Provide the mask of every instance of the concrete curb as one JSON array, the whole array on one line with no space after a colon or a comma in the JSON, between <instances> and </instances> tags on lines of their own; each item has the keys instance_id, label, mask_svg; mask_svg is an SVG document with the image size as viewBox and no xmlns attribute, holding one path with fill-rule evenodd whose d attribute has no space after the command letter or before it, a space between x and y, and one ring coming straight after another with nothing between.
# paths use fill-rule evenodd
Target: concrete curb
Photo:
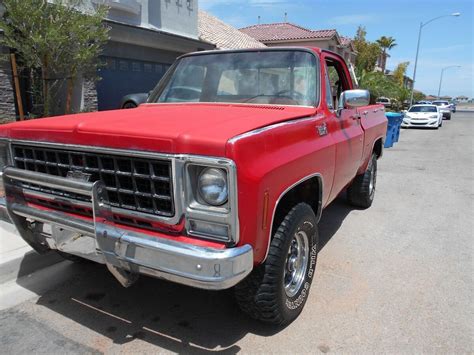
<instances>
[{"instance_id":1,"label":"concrete curb","mask_svg":"<svg viewBox=\"0 0 474 355\"><path fill-rule=\"evenodd\" d=\"M64 260L61 256L53 251L40 255L21 239L13 225L2 221L0 225L1 256L0 259L0 284L28 275Z\"/></svg>"}]
</instances>

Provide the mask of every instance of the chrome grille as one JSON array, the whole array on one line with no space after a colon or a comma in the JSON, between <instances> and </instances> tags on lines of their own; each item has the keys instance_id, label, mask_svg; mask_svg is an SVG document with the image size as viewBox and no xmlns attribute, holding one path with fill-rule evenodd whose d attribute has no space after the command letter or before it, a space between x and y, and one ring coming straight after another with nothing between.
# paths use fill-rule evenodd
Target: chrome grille
<instances>
[{"instance_id":1,"label":"chrome grille","mask_svg":"<svg viewBox=\"0 0 474 355\"><path fill-rule=\"evenodd\" d=\"M15 167L22 169L64 177L71 171L80 171L90 175L90 182L101 180L106 187L109 203L113 207L168 217L174 216L171 162L166 160L152 160L135 157L60 149L54 148L13 144L12 149ZM23 183L23 187L31 190L35 190L54 195L90 202L87 197L59 190L51 189L28 183Z\"/></svg>"}]
</instances>

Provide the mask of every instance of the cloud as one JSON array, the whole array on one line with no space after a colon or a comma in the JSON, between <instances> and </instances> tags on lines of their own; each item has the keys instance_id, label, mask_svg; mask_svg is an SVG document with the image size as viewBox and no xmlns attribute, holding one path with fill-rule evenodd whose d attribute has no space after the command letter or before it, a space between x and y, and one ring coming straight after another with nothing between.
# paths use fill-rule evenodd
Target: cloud
<instances>
[{"instance_id":1,"label":"cloud","mask_svg":"<svg viewBox=\"0 0 474 355\"><path fill-rule=\"evenodd\" d=\"M328 22L329 23L333 25L355 25L364 24L369 22L373 22L377 18L375 15L371 14L355 14L351 15L346 15L336 16L329 19Z\"/></svg>"}]
</instances>

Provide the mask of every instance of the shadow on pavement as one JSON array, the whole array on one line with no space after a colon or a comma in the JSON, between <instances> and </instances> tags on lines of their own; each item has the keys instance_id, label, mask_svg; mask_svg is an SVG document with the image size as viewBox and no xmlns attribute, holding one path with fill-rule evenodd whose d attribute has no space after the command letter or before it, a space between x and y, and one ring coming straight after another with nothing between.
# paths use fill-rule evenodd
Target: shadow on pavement
<instances>
[{"instance_id":1,"label":"shadow on pavement","mask_svg":"<svg viewBox=\"0 0 474 355\"><path fill-rule=\"evenodd\" d=\"M110 339L116 344L125 344L137 338L172 352L213 353L236 353L242 350L236 343L248 333L268 337L280 332L283 328L269 326L253 321L240 311L232 296L232 290L217 292L200 290L142 276L131 288L123 288L107 270L104 266L92 263L70 265L74 270L74 276L52 290L40 295L37 303ZM320 226L320 241L321 249L334 236L351 209L343 199L339 198L324 211ZM21 278L17 281L21 286ZM25 284L27 288L33 286Z\"/></svg>"},{"instance_id":2,"label":"shadow on pavement","mask_svg":"<svg viewBox=\"0 0 474 355\"><path fill-rule=\"evenodd\" d=\"M340 196L335 199L330 205L325 208L322 214L321 219L318 226L319 228L319 242L320 246L319 250L322 250L324 247L337 232L341 226L343 222L349 213L357 208L350 205L347 201L345 191Z\"/></svg>"}]
</instances>

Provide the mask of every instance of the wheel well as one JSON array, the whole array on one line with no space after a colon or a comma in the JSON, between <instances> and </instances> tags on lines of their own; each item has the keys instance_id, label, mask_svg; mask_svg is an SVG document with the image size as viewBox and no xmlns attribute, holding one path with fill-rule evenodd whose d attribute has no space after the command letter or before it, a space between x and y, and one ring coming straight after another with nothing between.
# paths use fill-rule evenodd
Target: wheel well
<instances>
[{"instance_id":1,"label":"wheel well","mask_svg":"<svg viewBox=\"0 0 474 355\"><path fill-rule=\"evenodd\" d=\"M279 226L289 211L297 204L301 202L307 203L313 210L318 221L322 210L322 184L320 176L314 176L299 183L284 193L284 194L277 203L276 209L274 213L271 236L273 236Z\"/></svg>"},{"instance_id":2,"label":"wheel well","mask_svg":"<svg viewBox=\"0 0 474 355\"><path fill-rule=\"evenodd\" d=\"M382 138L380 138L374 143L373 153L375 153L377 157L377 159L381 157L382 155L383 149Z\"/></svg>"},{"instance_id":3,"label":"wheel well","mask_svg":"<svg viewBox=\"0 0 474 355\"><path fill-rule=\"evenodd\" d=\"M124 108L127 104L131 104L135 105L136 108L138 106L136 102L132 99L130 99L128 100L123 103L121 108Z\"/></svg>"}]
</instances>

